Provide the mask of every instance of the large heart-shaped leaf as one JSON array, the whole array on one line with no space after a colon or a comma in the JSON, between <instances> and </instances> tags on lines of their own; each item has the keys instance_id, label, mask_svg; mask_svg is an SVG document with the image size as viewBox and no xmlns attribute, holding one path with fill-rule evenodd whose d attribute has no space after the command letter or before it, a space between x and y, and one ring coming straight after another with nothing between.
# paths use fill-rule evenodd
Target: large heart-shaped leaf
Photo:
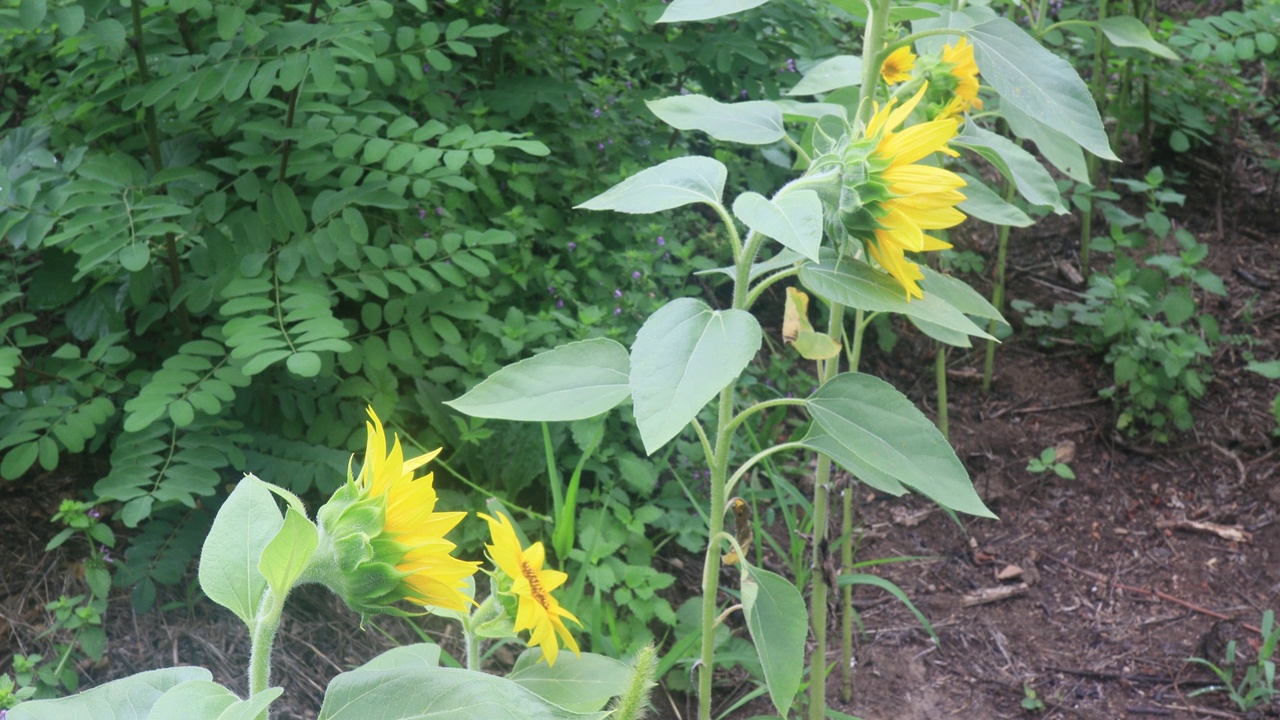
<instances>
[{"instance_id":1,"label":"large heart-shaped leaf","mask_svg":"<svg viewBox=\"0 0 1280 720\"><path fill-rule=\"evenodd\" d=\"M112 681L75 695L54 699L25 702L8 711L7 720L148 720L151 709L168 690L188 681L210 681L212 676L208 670L198 667L176 667L149 671Z\"/></svg>"},{"instance_id":2,"label":"large heart-shaped leaf","mask_svg":"<svg viewBox=\"0 0 1280 720\"><path fill-rule=\"evenodd\" d=\"M1034 224L1034 220L1025 214L1022 210L1007 202L990 189L980 180L963 173L957 173L967 184L963 191L967 199L956 208L979 220L997 225L1005 225L1017 227L1026 227Z\"/></svg>"},{"instance_id":3,"label":"large heart-shaped leaf","mask_svg":"<svg viewBox=\"0 0 1280 720\"><path fill-rule=\"evenodd\" d=\"M694 156L673 159L639 172L597 196L577 206L578 209L607 210L635 214L653 213L697 202L719 205L728 171L723 164L712 158Z\"/></svg>"},{"instance_id":4,"label":"large heart-shaped leaf","mask_svg":"<svg viewBox=\"0 0 1280 720\"><path fill-rule=\"evenodd\" d=\"M318 720L456 720L575 720L581 718L604 718L604 713L581 714L553 705L519 684L503 678L483 673L450 668L390 668L377 670L359 669L338 675L329 683Z\"/></svg>"},{"instance_id":5,"label":"large heart-shaped leaf","mask_svg":"<svg viewBox=\"0 0 1280 720\"><path fill-rule=\"evenodd\" d=\"M961 311L947 303L944 299L925 290L923 298L908 301L900 285L889 276L874 269L865 262L847 257L838 257L834 251L824 251L821 255L822 262L802 265L800 279L804 286L827 301L870 312L892 312L914 317L978 337L991 338L988 334L975 324Z\"/></svg>"},{"instance_id":6,"label":"large heart-shaped leaf","mask_svg":"<svg viewBox=\"0 0 1280 720\"><path fill-rule=\"evenodd\" d=\"M737 197L733 206L733 213L751 229L816 262L823 232L823 209L821 200L817 193L811 190L801 190L785 194L771 201L754 192L746 192Z\"/></svg>"},{"instance_id":7,"label":"large heart-shaped leaf","mask_svg":"<svg viewBox=\"0 0 1280 720\"><path fill-rule=\"evenodd\" d=\"M649 109L663 121L677 129L702 131L719 140L754 145L767 145L781 140L785 134L781 111L775 103L768 101L752 101L727 104L702 95L690 94L671 97L645 102Z\"/></svg>"},{"instance_id":8,"label":"large heart-shaped leaf","mask_svg":"<svg viewBox=\"0 0 1280 720\"><path fill-rule=\"evenodd\" d=\"M804 652L808 631L808 615L804 599L794 585L784 577L763 569L747 565L747 577L741 588L743 609L764 673L770 697L782 717L787 717L802 678L804 667Z\"/></svg>"},{"instance_id":9,"label":"large heart-shaped leaf","mask_svg":"<svg viewBox=\"0 0 1280 720\"><path fill-rule=\"evenodd\" d=\"M859 56L840 55L823 61L809 70L797 85L785 94L792 96L818 94L841 88L861 85L862 76L862 60Z\"/></svg>"},{"instance_id":10,"label":"large heart-shaped leaf","mask_svg":"<svg viewBox=\"0 0 1280 720\"><path fill-rule=\"evenodd\" d=\"M1051 164L1076 181L1088 184L1092 184L1083 150L1076 142L1052 127L1031 118L1015 106L1007 103L1001 107L1001 113L1008 123L1011 131L1018 137L1035 143L1036 148Z\"/></svg>"},{"instance_id":11,"label":"large heart-shaped leaf","mask_svg":"<svg viewBox=\"0 0 1280 720\"><path fill-rule=\"evenodd\" d=\"M807 400L810 413L823 430L869 466L952 510L983 517L995 517L978 496L966 470L936 426L916 408L908 398L883 380L862 373L844 373L824 384Z\"/></svg>"},{"instance_id":12,"label":"large heart-shaped leaf","mask_svg":"<svg viewBox=\"0 0 1280 720\"><path fill-rule=\"evenodd\" d=\"M284 520L270 491L255 476L247 475L239 482L217 514L202 549L198 573L201 588L209 598L232 611L252 628L267 582L258 568L263 550L282 527Z\"/></svg>"},{"instance_id":13,"label":"large heart-shaped leaf","mask_svg":"<svg viewBox=\"0 0 1280 720\"><path fill-rule=\"evenodd\" d=\"M589 418L609 410L629 396L630 361L626 347L605 337L566 344L502 368L460 397L446 404L470 416L525 421L568 421Z\"/></svg>"},{"instance_id":14,"label":"large heart-shaped leaf","mask_svg":"<svg viewBox=\"0 0 1280 720\"><path fill-rule=\"evenodd\" d=\"M1058 215L1069 212L1062 200L1056 183L1049 173L1031 154L1003 136L984 129L971 122L966 124L962 133L951 140L950 144L971 149L986 159L1007 178L1013 182L1018 192L1032 204L1051 206Z\"/></svg>"},{"instance_id":15,"label":"large heart-shaped leaf","mask_svg":"<svg viewBox=\"0 0 1280 720\"><path fill-rule=\"evenodd\" d=\"M577 712L594 712L604 707L611 698L623 692L631 678L631 668L620 661L601 655L585 652L578 656L563 652L553 667L542 661L542 650L536 647L525 650L518 659L507 678L555 705Z\"/></svg>"},{"instance_id":16,"label":"large heart-shaped leaf","mask_svg":"<svg viewBox=\"0 0 1280 720\"><path fill-rule=\"evenodd\" d=\"M668 303L648 318L640 330L632 347L630 384L635 414L646 452L651 454L677 435L718 392L739 376L761 345L762 333L759 324L750 313L740 310L715 311L699 299L681 298Z\"/></svg>"},{"instance_id":17,"label":"large heart-shaped leaf","mask_svg":"<svg viewBox=\"0 0 1280 720\"><path fill-rule=\"evenodd\" d=\"M1017 25L1003 17L996 17L969 27L964 33L973 44L975 58L983 80L991 85L1007 103L1014 105L1036 120L1056 128L1100 158L1119 161L1111 149L1098 111L1088 88L1070 63L1046 49Z\"/></svg>"},{"instance_id":18,"label":"large heart-shaped leaf","mask_svg":"<svg viewBox=\"0 0 1280 720\"><path fill-rule=\"evenodd\" d=\"M757 7L769 1L767 0L673 0L657 22L682 22L707 20L733 14Z\"/></svg>"},{"instance_id":19,"label":"large heart-shaped leaf","mask_svg":"<svg viewBox=\"0 0 1280 720\"><path fill-rule=\"evenodd\" d=\"M1162 58L1170 60L1179 60L1179 56L1169 48L1154 39L1146 25L1136 17L1125 15L1118 15L1105 18L1096 23L1099 28L1113 44L1119 47L1129 47L1138 48Z\"/></svg>"}]
</instances>

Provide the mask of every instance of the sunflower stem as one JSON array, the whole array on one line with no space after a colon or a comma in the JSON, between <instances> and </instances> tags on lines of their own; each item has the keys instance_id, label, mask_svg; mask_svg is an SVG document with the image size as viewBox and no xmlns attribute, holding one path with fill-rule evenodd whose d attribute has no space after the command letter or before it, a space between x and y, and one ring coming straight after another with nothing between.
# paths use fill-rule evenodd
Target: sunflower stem
<instances>
[{"instance_id":1,"label":"sunflower stem","mask_svg":"<svg viewBox=\"0 0 1280 720\"><path fill-rule=\"evenodd\" d=\"M1010 225L1000 225L998 233L998 242L994 284L991 303L997 311L1001 313L1004 299L1006 276L1007 250L1010 231ZM994 366L994 359L996 343L996 339L988 339L986 347L982 384L982 391L985 395L989 391L992 383ZM1012 181L1007 181L1004 196L1006 202L1011 203L1015 194L1015 187ZM990 320L987 330L988 334L994 336L997 325L996 320Z\"/></svg>"},{"instance_id":2,"label":"sunflower stem","mask_svg":"<svg viewBox=\"0 0 1280 720\"><path fill-rule=\"evenodd\" d=\"M284 597L278 597L269 587L263 595L258 614L253 623L251 630L251 644L249 678L249 697L254 696L270 687L270 665L274 639L278 629L283 608ZM268 720L270 716L270 709L264 709L257 720Z\"/></svg>"}]
</instances>

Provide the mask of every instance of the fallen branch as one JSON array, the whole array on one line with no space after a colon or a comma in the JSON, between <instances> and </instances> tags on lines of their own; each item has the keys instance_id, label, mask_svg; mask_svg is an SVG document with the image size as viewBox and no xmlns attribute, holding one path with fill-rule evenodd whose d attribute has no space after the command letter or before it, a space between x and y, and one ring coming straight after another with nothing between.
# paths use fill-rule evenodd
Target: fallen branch
<instances>
[{"instance_id":1,"label":"fallen branch","mask_svg":"<svg viewBox=\"0 0 1280 720\"><path fill-rule=\"evenodd\" d=\"M1019 583L1015 585L1005 585L981 589L961 596L960 603L961 607L971 607L1000 601L1025 594L1028 589L1027 583Z\"/></svg>"},{"instance_id":2,"label":"fallen branch","mask_svg":"<svg viewBox=\"0 0 1280 720\"><path fill-rule=\"evenodd\" d=\"M1209 522L1195 521L1187 519L1159 519L1154 523L1158 529L1178 529L1212 534L1228 541L1246 543L1252 541L1252 535L1239 526L1233 525L1232 526Z\"/></svg>"}]
</instances>

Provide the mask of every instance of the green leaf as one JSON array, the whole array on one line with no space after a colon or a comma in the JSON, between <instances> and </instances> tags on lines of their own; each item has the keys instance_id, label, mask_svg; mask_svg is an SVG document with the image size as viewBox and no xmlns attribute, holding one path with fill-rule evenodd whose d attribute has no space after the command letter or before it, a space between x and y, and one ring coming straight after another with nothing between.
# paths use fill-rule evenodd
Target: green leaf
<instances>
[{"instance_id":1,"label":"green leaf","mask_svg":"<svg viewBox=\"0 0 1280 720\"><path fill-rule=\"evenodd\" d=\"M926 266L921 266L920 270L924 276L920 283L920 287L926 295L935 295L952 307L967 315L997 322L1004 325L1008 323L998 310L983 296L966 283L956 277L940 273Z\"/></svg>"},{"instance_id":2,"label":"green leaf","mask_svg":"<svg viewBox=\"0 0 1280 720\"><path fill-rule=\"evenodd\" d=\"M201 588L212 600L229 609L251 627L258 611L259 602L268 584L258 568L263 551L280 530L284 521L269 490L254 476L246 475L238 484L218 512L202 548L198 576Z\"/></svg>"},{"instance_id":3,"label":"green leaf","mask_svg":"<svg viewBox=\"0 0 1280 720\"><path fill-rule=\"evenodd\" d=\"M746 565L747 575L741 587L743 611L763 669L771 700L783 718L787 717L801 681L804 668L804 652L808 631L808 615L804 599L794 585L784 577L758 567Z\"/></svg>"},{"instance_id":4,"label":"green leaf","mask_svg":"<svg viewBox=\"0 0 1280 720\"><path fill-rule=\"evenodd\" d=\"M379 670L403 668L429 668L438 667L441 654L441 647L433 643L418 643L399 646L386 651L360 666L357 670Z\"/></svg>"},{"instance_id":5,"label":"green leaf","mask_svg":"<svg viewBox=\"0 0 1280 720\"><path fill-rule=\"evenodd\" d=\"M76 695L54 699L25 702L8 711L8 720L100 720L105 717L114 720L148 720L151 709L167 690L189 681L210 681L212 676L207 669L196 667L181 667L147 671L106 683Z\"/></svg>"},{"instance_id":6,"label":"green leaf","mask_svg":"<svg viewBox=\"0 0 1280 720\"><path fill-rule=\"evenodd\" d=\"M765 4L769 0L673 0L666 9L657 22L682 22L708 20L744 11Z\"/></svg>"},{"instance_id":7,"label":"green leaf","mask_svg":"<svg viewBox=\"0 0 1280 720\"><path fill-rule=\"evenodd\" d=\"M359 669L338 675L330 682L317 720L366 720L372 716L382 720L549 720L572 720L578 718L603 718L602 714L580 714L550 704L532 692L507 679L483 673L451 668L392 668L388 669Z\"/></svg>"},{"instance_id":8,"label":"green leaf","mask_svg":"<svg viewBox=\"0 0 1280 720\"><path fill-rule=\"evenodd\" d=\"M0 477L6 480L15 480L24 474L37 460L39 453L38 443L33 441L18 445L8 452L0 464Z\"/></svg>"},{"instance_id":9,"label":"green leaf","mask_svg":"<svg viewBox=\"0 0 1280 720\"><path fill-rule=\"evenodd\" d=\"M1083 150L1075 141L1053 128L1031 118L1013 105L1006 104L1000 109L1015 136L1035 143L1036 148L1051 164L1076 181L1087 184L1092 184Z\"/></svg>"},{"instance_id":10,"label":"green leaf","mask_svg":"<svg viewBox=\"0 0 1280 720\"><path fill-rule=\"evenodd\" d=\"M1154 55L1170 60L1178 60L1179 56L1169 48L1155 40L1146 26L1142 21L1135 17L1127 15L1115 15L1097 21L1097 25L1111 42L1118 47L1130 47L1142 49Z\"/></svg>"},{"instance_id":11,"label":"green leaf","mask_svg":"<svg viewBox=\"0 0 1280 720\"><path fill-rule=\"evenodd\" d=\"M578 209L607 210L636 214L651 213L683 206L695 202L702 202L719 206L727 173L725 166L716 159L694 156L673 159L639 172L601 194L577 206Z\"/></svg>"},{"instance_id":12,"label":"green leaf","mask_svg":"<svg viewBox=\"0 0 1280 720\"><path fill-rule=\"evenodd\" d=\"M580 657L562 652L553 667L542 661L542 649L534 647L524 651L506 678L533 692L548 702L575 712L589 713L602 709L610 699L624 691L631 676L631 668L618 660L592 653L582 653Z\"/></svg>"},{"instance_id":13,"label":"green leaf","mask_svg":"<svg viewBox=\"0 0 1280 720\"><path fill-rule=\"evenodd\" d=\"M460 397L444 403L470 416L525 421L567 421L589 418L610 410L629 396L630 361L625 347L604 337L563 345L502 368Z\"/></svg>"},{"instance_id":14,"label":"green leaf","mask_svg":"<svg viewBox=\"0 0 1280 720\"><path fill-rule=\"evenodd\" d=\"M167 691L152 708L150 718L181 718L185 720L225 720L240 719L249 720L283 692L283 688L271 688L257 695L250 701L242 701L231 691L218 683L202 680L196 680L183 683ZM252 709L253 715L247 714Z\"/></svg>"},{"instance_id":15,"label":"green leaf","mask_svg":"<svg viewBox=\"0 0 1280 720\"><path fill-rule=\"evenodd\" d=\"M1273 360L1269 361L1250 361L1245 368L1271 380L1280 380L1280 360Z\"/></svg>"},{"instance_id":16,"label":"green leaf","mask_svg":"<svg viewBox=\"0 0 1280 720\"><path fill-rule=\"evenodd\" d=\"M987 20L964 31L974 46L975 58L983 79L999 92L1004 101L1018 107L1030 117L1057 129L1102 159L1119 161L1112 151L1099 114L1088 88L1068 62L1047 50L1017 25L1005 18L998 17Z\"/></svg>"},{"instance_id":17,"label":"green leaf","mask_svg":"<svg viewBox=\"0 0 1280 720\"><path fill-rule=\"evenodd\" d=\"M979 127L974 123L965 123L964 131L950 141L952 145L971 149L986 159L1007 178L1013 182L1018 192L1032 204L1051 206L1058 215L1070 212L1063 202L1055 181L1045 168L1028 152L1004 137Z\"/></svg>"},{"instance_id":18,"label":"green leaf","mask_svg":"<svg viewBox=\"0 0 1280 720\"><path fill-rule=\"evenodd\" d=\"M862 59L857 56L841 55L823 61L808 71L797 85L787 92L788 96L813 95L828 92L832 90L848 87L860 86L862 75Z\"/></svg>"},{"instance_id":19,"label":"green leaf","mask_svg":"<svg viewBox=\"0 0 1280 720\"><path fill-rule=\"evenodd\" d=\"M893 582L875 575L862 573L842 574L837 579L837 586L842 587L854 585L862 585L874 587L885 590L907 607L914 615L931 637L937 642L937 636L924 614L914 605L904 591Z\"/></svg>"},{"instance_id":20,"label":"green leaf","mask_svg":"<svg viewBox=\"0 0 1280 720\"><path fill-rule=\"evenodd\" d=\"M845 257L838 259L835 252L827 250L821 254L822 262L818 264L806 264L801 267L800 280L804 286L827 301L870 312L894 312L935 323L966 334L984 338L991 337L969 319L964 313L947 303L944 299L926 291L923 298L908 301L902 288L897 281L860 260Z\"/></svg>"},{"instance_id":21,"label":"green leaf","mask_svg":"<svg viewBox=\"0 0 1280 720\"><path fill-rule=\"evenodd\" d=\"M701 301L691 298L680 298L665 305L648 318L639 331L631 351L630 385L636 419L647 454L651 454L677 435L720 390L736 379L759 349L763 334L754 316L742 310L715 311Z\"/></svg>"},{"instance_id":22,"label":"green leaf","mask_svg":"<svg viewBox=\"0 0 1280 720\"><path fill-rule=\"evenodd\" d=\"M290 372L301 377L314 377L319 374L322 366L320 357L314 352L305 351L291 354L286 361L286 365Z\"/></svg>"},{"instance_id":23,"label":"green leaf","mask_svg":"<svg viewBox=\"0 0 1280 720\"><path fill-rule=\"evenodd\" d=\"M19 21L22 27L28 30L35 30L39 28L47 14L47 7L46 0L21 0L19 4L18 13Z\"/></svg>"},{"instance_id":24,"label":"green leaf","mask_svg":"<svg viewBox=\"0 0 1280 720\"><path fill-rule=\"evenodd\" d=\"M737 197L733 206L734 215L750 228L756 232L776 240L784 246L816 262L823 232L823 209L821 199L815 191L801 190L785 194L771 201L754 192L746 192Z\"/></svg>"},{"instance_id":25,"label":"green leaf","mask_svg":"<svg viewBox=\"0 0 1280 720\"><path fill-rule=\"evenodd\" d=\"M975 491L966 470L932 421L922 414L909 399L883 380L862 373L843 373L820 387L807 401L810 413L819 426L867 465L928 497L948 509L983 517L995 517L986 507Z\"/></svg>"},{"instance_id":26,"label":"green leaf","mask_svg":"<svg viewBox=\"0 0 1280 720\"><path fill-rule=\"evenodd\" d=\"M980 180L964 173L958 173L967 184L961 191L967 199L956 207L960 210L976 219L996 225L1004 225L1016 227L1026 227L1032 225L1035 221L1018 208L1007 202L990 189Z\"/></svg>"},{"instance_id":27,"label":"green leaf","mask_svg":"<svg viewBox=\"0 0 1280 720\"><path fill-rule=\"evenodd\" d=\"M832 436L816 424L812 424L806 436L799 441L804 447L824 455L853 475L859 481L884 493L894 496L904 495L908 490L892 476L881 471L864 460L842 441ZM916 318L911 318L914 323Z\"/></svg>"},{"instance_id":28,"label":"green leaf","mask_svg":"<svg viewBox=\"0 0 1280 720\"><path fill-rule=\"evenodd\" d=\"M699 94L689 94L670 97L646 102L647 107L658 117L672 127L682 130L698 130L706 133L718 140L756 145L767 145L781 140L785 134L781 111L776 104L768 101L752 101L727 104Z\"/></svg>"},{"instance_id":29,"label":"green leaf","mask_svg":"<svg viewBox=\"0 0 1280 720\"><path fill-rule=\"evenodd\" d=\"M279 531L263 549L257 568L276 596L282 597L288 593L299 576L307 569L318 543L318 531L315 525L293 507L287 507L284 522Z\"/></svg>"},{"instance_id":30,"label":"green leaf","mask_svg":"<svg viewBox=\"0 0 1280 720\"><path fill-rule=\"evenodd\" d=\"M144 242L137 242L122 249L119 254L119 260L123 268L131 272L138 272L145 268L149 262L151 255L149 245Z\"/></svg>"}]
</instances>

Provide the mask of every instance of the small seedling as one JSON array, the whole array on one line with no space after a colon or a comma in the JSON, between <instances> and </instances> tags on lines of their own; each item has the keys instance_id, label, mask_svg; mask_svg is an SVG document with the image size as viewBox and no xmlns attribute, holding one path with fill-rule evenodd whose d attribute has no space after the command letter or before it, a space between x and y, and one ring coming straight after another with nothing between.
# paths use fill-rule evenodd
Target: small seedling
<instances>
[{"instance_id":1,"label":"small seedling","mask_svg":"<svg viewBox=\"0 0 1280 720\"><path fill-rule=\"evenodd\" d=\"M1273 610L1263 612L1261 627L1262 644L1256 661L1244 669L1244 675L1236 683L1237 657L1235 641L1228 642L1222 667L1206 659L1197 657L1189 658L1188 662L1206 665L1219 679L1221 684L1209 686L1193 692L1188 696L1193 697L1212 692L1225 692L1243 714L1256 708L1268 706L1280 696L1275 684L1276 665L1273 659L1280 636L1280 627L1275 624Z\"/></svg>"},{"instance_id":2,"label":"small seedling","mask_svg":"<svg viewBox=\"0 0 1280 720\"><path fill-rule=\"evenodd\" d=\"M1024 685L1024 697L1020 704L1023 709L1032 712L1040 712L1046 709L1043 701L1039 699L1036 690L1029 685Z\"/></svg>"},{"instance_id":3,"label":"small seedling","mask_svg":"<svg viewBox=\"0 0 1280 720\"><path fill-rule=\"evenodd\" d=\"M1052 471L1060 477L1066 479L1075 479L1075 474L1069 465L1061 460L1058 451L1055 447L1047 447L1040 453L1039 457L1033 457L1029 462L1026 471L1039 474L1048 471Z\"/></svg>"}]
</instances>

